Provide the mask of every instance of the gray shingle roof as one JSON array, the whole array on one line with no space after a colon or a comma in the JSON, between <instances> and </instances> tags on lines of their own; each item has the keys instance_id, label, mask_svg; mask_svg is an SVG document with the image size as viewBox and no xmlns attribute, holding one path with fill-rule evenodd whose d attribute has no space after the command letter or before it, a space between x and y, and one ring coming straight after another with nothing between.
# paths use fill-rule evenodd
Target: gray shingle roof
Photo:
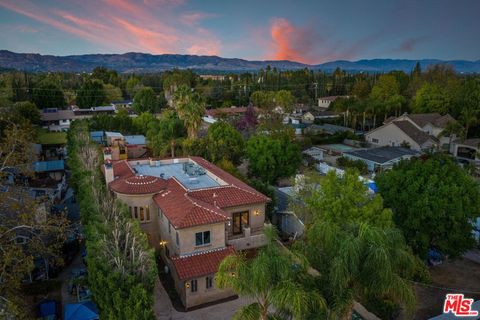
<instances>
[{"instance_id":1,"label":"gray shingle roof","mask_svg":"<svg viewBox=\"0 0 480 320\"><path fill-rule=\"evenodd\" d=\"M403 157L408 156L416 156L420 154L419 152L412 150L408 148L400 147L380 147L378 148L364 149L352 151L344 152L344 154L352 155L352 156L381 164Z\"/></svg>"},{"instance_id":2,"label":"gray shingle roof","mask_svg":"<svg viewBox=\"0 0 480 320\"><path fill-rule=\"evenodd\" d=\"M414 126L413 124L408 121L404 120L402 121L393 121L393 125L394 124L407 135L414 141L420 145L421 146L422 145L429 140L433 140L433 138L423 131Z\"/></svg>"}]
</instances>

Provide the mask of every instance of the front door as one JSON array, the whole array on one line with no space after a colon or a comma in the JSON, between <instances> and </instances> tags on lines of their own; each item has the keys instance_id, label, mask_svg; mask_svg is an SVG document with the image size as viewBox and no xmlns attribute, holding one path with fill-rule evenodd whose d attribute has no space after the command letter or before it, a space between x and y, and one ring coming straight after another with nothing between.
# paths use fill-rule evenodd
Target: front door
<instances>
[{"instance_id":1,"label":"front door","mask_svg":"<svg viewBox=\"0 0 480 320\"><path fill-rule=\"evenodd\" d=\"M248 226L249 222L249 214L248 210L243 212L239 212L233 213L233 233L234 235L241 234L243 231L243 227L244 227Z\"/></svg>"}]
</instances>

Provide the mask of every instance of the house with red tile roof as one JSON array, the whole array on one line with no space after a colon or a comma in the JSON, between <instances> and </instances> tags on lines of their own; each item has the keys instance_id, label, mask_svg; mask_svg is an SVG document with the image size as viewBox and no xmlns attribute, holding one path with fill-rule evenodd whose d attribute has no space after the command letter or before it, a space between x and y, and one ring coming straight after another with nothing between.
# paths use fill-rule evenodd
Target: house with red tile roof
<instances>
[{"instance_id":1,"label":"house with red tile roof","mask_svg":"<svg viewBox=\"0 0 480 320\"><path fill-rule=\"evenodd\" d=\"M426 150L439 147L445 147L448 151L448 145L450 141L456 138L442 135L443 131L449 123L456 121L449 115L441 115L437 113L417 114L410 114L406 113L398 117L391 117L386 120L383 125L367 133L365 136L366 141L373 146L400 146L407 145L412 149L418 151Z\"/></svg>"},{"instance_id":2,"label":"house with red tile roof","mask_svg":"<svg viewBox=\"0 0 480 320\"><path fill-rule=\"evenodd\" d=\"M265 206L270 199L245 183L200 157L170 159L143 159L112 161L108 159L103 168L108 188L117 198L127 205L133 218L139 221L142 228L147 235L149 242L160 254L171 272L177 290L185 307L189 308L221 299L234 295L233 291L216 289L213 279L220 263L225 257L243 250L264 246L266 240L263 231L265 220Z\"/></svg>"}]
</instances>

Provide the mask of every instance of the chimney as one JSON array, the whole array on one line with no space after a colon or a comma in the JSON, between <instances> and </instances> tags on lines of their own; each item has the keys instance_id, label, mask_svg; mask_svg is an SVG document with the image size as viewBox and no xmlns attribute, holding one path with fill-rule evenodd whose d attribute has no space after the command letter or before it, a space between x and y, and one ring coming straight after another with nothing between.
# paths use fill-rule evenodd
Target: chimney
<instances>
[{"instance_id":1,"label":"chimney","mask_svg":"<svg viewBox=\"0 0 480 320\"><path fill-rule=\"evenodd\" d=\"M105 180L107 185L114 180L114 177L113 166L111 162L107 160L105 164L104 163L105 175Z\"/></svg>"}]
</instances>

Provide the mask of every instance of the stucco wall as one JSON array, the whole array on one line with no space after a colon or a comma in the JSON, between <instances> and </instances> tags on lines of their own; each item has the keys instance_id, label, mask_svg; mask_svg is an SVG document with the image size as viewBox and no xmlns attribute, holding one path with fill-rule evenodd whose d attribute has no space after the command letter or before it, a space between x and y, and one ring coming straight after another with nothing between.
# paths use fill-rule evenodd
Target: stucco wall
<instances>
[{"instance_id":1,"label":"stucco wall","mask_svg":"<svg viewBox=\"0 0 480 320\"><path fill-rule=\"evenodd\" d=\"M150 245L156 249L158 249L160 240L159 235L157 216L157 208L152 199L153 194L139 195L128 195L116 193L117 198L123 202L129 207L140 207L149 208L150 214L150 222L142 222L139 220L141 228L147 235ZM146 216L146 210L145 213Z\"/></svg>"},{"instance_id":2,"label":"stucco wall","mask_svg":"<svg viewBox=\"0 0 480 320\"><path fill-rule=\"evenodd\" d=\"M376 129L366 134L365 138L367 142L375 146L401 146L403 142L407 142L413 150L421 151L421 147L401 130L393 124L389 124L382 127ZM377 139L379 142L373 142L373 139Z\"/></svg>"},{"instance_id":3,"label":"stucco wall","mask_svg":"<svg viewBox=\"0 0 480 320\"><path fill-rule=\"evenodd\" d=\"M221 223L211 224L193 227L192 228L180 229L178 230L180 243L179 252L180 255L187 254L200 251L216 249L225 247L225 223ZM195 239L196 239L195 234L198 232L203 232L205 231L210 231L210 244L206 245L196 246ZM173 236L171 240L175 240L175 236Z\"/></svg>"}]
</instances>

